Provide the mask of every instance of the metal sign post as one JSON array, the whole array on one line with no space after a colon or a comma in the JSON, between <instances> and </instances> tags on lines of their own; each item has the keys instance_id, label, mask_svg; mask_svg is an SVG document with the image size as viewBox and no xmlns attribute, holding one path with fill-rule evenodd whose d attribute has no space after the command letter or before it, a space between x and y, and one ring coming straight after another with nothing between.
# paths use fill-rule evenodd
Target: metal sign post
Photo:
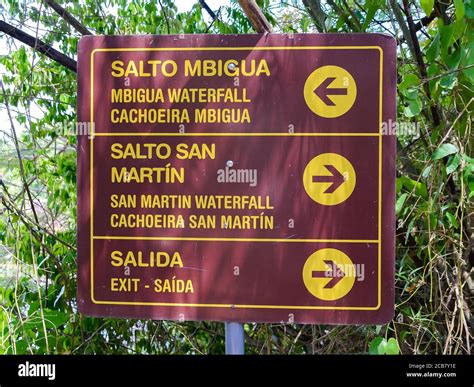
<instances>
[{"instance_id":1,"label":"metal sign post","mask_svg":"<svg viewBox=\"0 0 474 387\"><path fill-rule=\"evenodd\" d=\"M242 323L230 322L225 322L225 339L226 355L244 355L244 328Z\"/></svg>"}]
</instances>

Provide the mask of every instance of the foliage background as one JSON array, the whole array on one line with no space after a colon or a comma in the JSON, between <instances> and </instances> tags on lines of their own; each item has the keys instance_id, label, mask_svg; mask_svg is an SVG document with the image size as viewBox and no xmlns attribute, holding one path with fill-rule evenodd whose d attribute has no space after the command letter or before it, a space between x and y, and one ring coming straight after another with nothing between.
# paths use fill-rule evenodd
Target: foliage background
<instances>
[{"instance_id":1,"label":"foliage background","mask_svg":"<svg viewBox=\"0 0 474 387\"><path fill-rule=\"evenodd\" d=\"M382 32L398 38L398 121L407 124L417 124L417 132L398 134L396 308L395 320L385 326L345 326L278 324L245 324L247 353L356 353L449 354L472 353L474 274L474 218L472 206L474 194L474 172L472 119L474 92L474 0L327 0L279 1L259 0L259 4L276 32ZM0 69L4 90L0 95L0 300L0 353L35 353L84 354L107 353L193 354L224 353L223 324L207 322L144 321L92 318L79 315L76 310L76 138L66 131L68 123L75 122L76 74L5 34L0 33L0 45L7 54L0 57ZM190 12L179 12L173 1L117 0L57 1L94 34L253 33L252 26L235 0L214 10L217 17L213 20L197 0ZM29 0L0 0L1 20L48 44L71 58L75 58L79 33L44 2Z\"/></svg>"}]
</instances>

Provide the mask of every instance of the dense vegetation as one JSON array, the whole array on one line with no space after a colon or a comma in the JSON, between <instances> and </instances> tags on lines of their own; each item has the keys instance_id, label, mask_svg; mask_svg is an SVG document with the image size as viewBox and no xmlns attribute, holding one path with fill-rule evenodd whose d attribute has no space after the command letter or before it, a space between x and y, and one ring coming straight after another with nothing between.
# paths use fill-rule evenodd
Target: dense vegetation
<instances>
[{"instance_id":1,"label":"dense vegetation","mask_svg":"<svg viewBox=\"0 0 474 387\"><path fill-rule=\"evenodd\" d=\"M273 1L263 0L258 2L276 32L382 32L398 38L398 120L412 130L401 130L398 135L396 309L395 319L385 326L340 326L277 324L245 324L247 353L470 353L472 346L474 275L474 218L473 214L474 174L472 113L474 109L474 0L303 0ZM68 125L76 120L76 73L5 33L0 33L0 69L3 89L0 95L0 212L0 353L67 353L80 354L103 353L224 353L223 324L90 318L77 314L76 306L76 139ZM179 12L173 1L119 0L56 1L93 34L252 33L252 26L236 0L210 12L197 1L189 12ZM70 58L75 58L80 32L51 8L50 1L30 0L0 0L1 20L52 47Z\"/></svg>"}]
</instances>

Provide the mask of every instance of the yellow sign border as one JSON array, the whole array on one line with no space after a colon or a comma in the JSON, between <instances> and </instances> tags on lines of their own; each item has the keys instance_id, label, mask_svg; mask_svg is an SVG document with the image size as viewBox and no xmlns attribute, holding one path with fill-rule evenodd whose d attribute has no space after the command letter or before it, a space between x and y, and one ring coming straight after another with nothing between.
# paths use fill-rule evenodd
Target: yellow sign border
<instances>
[{"instance_id":1,"label":"yellow sign border","mask_svg":"<svg viewBox=\"0 0 474 387\"><path fill-rule=\"evenodd\" d=\"M277 46L273 47L191 47L172 48L166 47L153 48L149 47L141 48L102 48L94 49L90 55L90 69L91 73L90 92L90 127L94 127L94 55L98 52L131 51L257 51L284 50L368 50L373 49L379 51L380 56L379 67L380 72L379 79L379 133L374 133L191 133L156 133L152 134L146 133L94 133L90 138L90 173L89 177L90 193L90 296L93 303L99 305L125 305L177 307L201 307L247 309L325 310L378 310L381 306L381 219L382 197L382 136L381 127L382 123L383 81L383 49L379 46ZM267 305L221 304L172 303L154 302L99 301L94 298L94 239L136 239L132 237L93 236L93 192L94 136L117 136L139 135L176 136L307 136L334 136L338 137L361 136L376 136L379 140L378 209L378 235L377 240L371 240L303 239L305 240L242 238L195 238L171 237L167 238L153 237L153 240L185 240L200 241L204 240L242 242L254 241L263 242L284 242L288 243L301 242L366 243L378 243L378 252L377 305L372 307L346 306ZM135 237L141 240L151 239L146 237Z\"/></svg>"}]
</instances>

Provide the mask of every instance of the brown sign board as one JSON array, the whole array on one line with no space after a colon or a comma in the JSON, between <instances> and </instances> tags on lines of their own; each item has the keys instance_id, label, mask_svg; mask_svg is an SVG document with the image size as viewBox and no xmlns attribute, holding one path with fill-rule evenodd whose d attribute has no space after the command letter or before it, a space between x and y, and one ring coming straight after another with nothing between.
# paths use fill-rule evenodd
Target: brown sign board
<instances>
[{"instance_id":1,"label":"brown sign board","mask_svg":"<svg viewBox=\"0 0 474 387\"><path fill-rule=\"evenodd\" d=\"M81 38L78 53L78 122L83 131L78 136L78 307L82 313L95 316L160 319L348 324L383 323L393 318L394 304L395 179L396 45L392 38L378 34L269 34L263 35L99 36Z\"/></svg>"}]
</instances>

